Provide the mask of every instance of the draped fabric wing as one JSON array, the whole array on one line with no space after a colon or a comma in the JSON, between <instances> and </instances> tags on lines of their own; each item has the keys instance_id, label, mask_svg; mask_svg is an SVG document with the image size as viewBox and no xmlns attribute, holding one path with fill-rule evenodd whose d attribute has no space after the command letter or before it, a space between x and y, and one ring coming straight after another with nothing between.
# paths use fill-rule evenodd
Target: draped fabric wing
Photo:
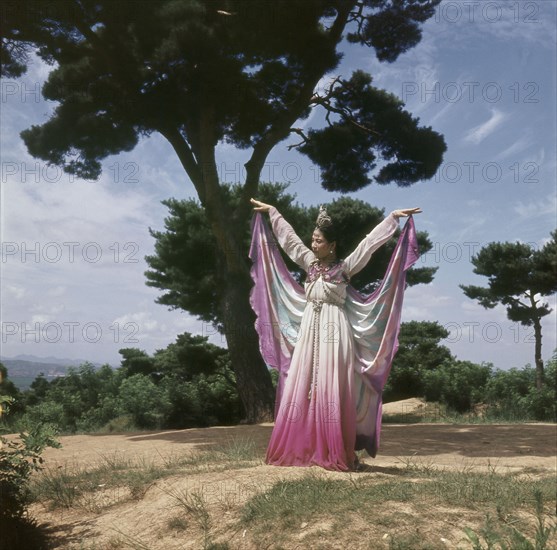
<instances>
[{"instance_id":1,"label":"draped fabric wing","mask_svg":"<svg viewBox=\"0 0 557 550\"><path fill-rule=\"evenodd\" d=\"M356 362L355 391L357 415L357 430L356 449L366 449L371 456L375 456L379 445L382 411L382 392L389 374L392 362L398 348L398 336L401 319L401 313L406 280L406 271L417 261L419 254L413 217L410 217L402 230L385 275L379 287L370 295L366 296L359 293L353 287L348 287L345 308L353 332L356 351Z\"/></svg>"},{"instance_id":2,"label":"draped fabric wing","mask_svg":"<svg viewBox=\"0 0 557 550\"><path fill-rule=\"evenodd\" d=\"M397 350L403 294L405 288L406 270L414 264L419 256L413 219L409 218L402 231L390 261L385 277L375 292L367 297L348 286L345 309L354 335L356 358L355 366L356 370L355 382L357 414L357 449L365 448L373 457L378 449L381 420L381 394L390 370L392 360ZM250 303L257 316L256 325L262 357L268 366L279 370L275 411L277 415L284 385L306 302L304 290L295 280L285 265L271 230L265 222L262 215L257 213L252 223L252 241L249 254L253 263L251 273L254 283L250 297Z\"/></svg>"},{"instance_id":3,"label":"draped fabric wing","mask_svg":"<svg viewBox=\"0 0 557 550\"><path fill-rule=\"evenodd\" d=\"M296 281L288 270L279 250L278 245L271 230L261 214L257 213L252 221L252 239L249 256L253 263L251 273L254 284L250 296L250 303L257 316L255 327L259 337L260 352L266 364L279 371L275 409L275 417L277 414L294 346L297 340L306 300L303 287Z\"/></svg>"}]
</instances>

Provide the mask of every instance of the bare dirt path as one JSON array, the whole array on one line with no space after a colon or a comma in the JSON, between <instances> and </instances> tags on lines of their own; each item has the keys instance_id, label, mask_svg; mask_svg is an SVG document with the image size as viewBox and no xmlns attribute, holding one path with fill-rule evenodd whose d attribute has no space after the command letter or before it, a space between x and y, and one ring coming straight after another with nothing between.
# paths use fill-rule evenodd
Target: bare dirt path
<instances>
[{"instance_id":1,"label":"bare dirt path","mask_svg":"<svg viewBox=\"0 0 557 550\"><path fill-rule=\"evenodd\" d=\"M494 466L502 470L514 471L531 468L549 471L556 471L557 439L557 428L555 424L481 424L477 425L425 424L385 424L382 429L380 451L375 459L367 457L363 460L372 468L389 467L410 460L440 467L454 468L471 467L484 468ZM134 458L144 457L152 461L162 460L177 453L218 450L222 445L235 439L254 441L263 458L272 428L271 423L247 426L220 427L107 435L77 435L58 438L62 444L62 449L47 449L44 454L48 464L78 463L84 467L90 467L101 462L111 455Z\"/></svg>"}]
</instances>

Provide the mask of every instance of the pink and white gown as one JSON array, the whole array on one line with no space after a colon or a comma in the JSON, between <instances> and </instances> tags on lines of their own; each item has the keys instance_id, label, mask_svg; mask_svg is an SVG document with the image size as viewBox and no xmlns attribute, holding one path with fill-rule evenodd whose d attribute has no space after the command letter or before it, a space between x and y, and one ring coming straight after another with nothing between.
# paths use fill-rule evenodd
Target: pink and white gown
<instances>
[{"instance_id":1,"label":"pink and white gown","mask_svg":"<svg viewBox=\"0 0 557 550\"><path fill-rule=\"evenodd\" d=\"M349 285L350 277L364 268L374 252L392 236L398 227L397 219L391 214L368 234L348 257L324 268L276 209L272 207L270 214L272 228L278 242L289 257L307 272L304 288L300 287L288 272L261 215L255 217L250 255L254 263L252 274L255 284L250 300L257 315L256 327L260 338L260 348L267 365L279 369L275 423L266 454L266 464L292 466L317 465L327 469L345 471L355 468L356 450L365 448L371 456L375 456L379 442L381 418L381 394L396 348L406 271L418 257L413 223L406 223L381 286L370 296L362 296Z\"/></svg>"}]
</instances>

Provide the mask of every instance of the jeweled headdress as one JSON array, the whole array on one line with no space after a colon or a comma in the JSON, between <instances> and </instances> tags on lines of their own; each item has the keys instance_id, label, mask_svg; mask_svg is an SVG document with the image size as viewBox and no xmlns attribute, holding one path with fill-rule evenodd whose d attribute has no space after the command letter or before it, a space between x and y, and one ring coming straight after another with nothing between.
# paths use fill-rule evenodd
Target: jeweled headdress
<instances>
[{"instance_id":1,"label":"jeweled headdress","mask_svg":"<svg viewBox=\"0 0 557 550\"><path fill-rule=\"evenodd\" d=\"M320 209L319 214L316 221L316 227L320 229L325 228L331 226L333 222L332 221L325 208L323 205L320 205Z\"/></svg>"}]
</instances>

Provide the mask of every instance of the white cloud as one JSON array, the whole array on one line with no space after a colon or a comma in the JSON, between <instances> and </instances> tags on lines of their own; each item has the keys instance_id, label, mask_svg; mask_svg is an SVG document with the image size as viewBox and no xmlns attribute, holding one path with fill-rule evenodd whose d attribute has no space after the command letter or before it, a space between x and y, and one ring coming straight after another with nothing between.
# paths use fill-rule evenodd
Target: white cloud
<instances>
[{"instance_id":1,"label":"white cloud","mask_svg":"<svg viewBox=\"0 0 557 550\"><path fill-rule=\"evenodd\" d=\"M31 317L30 325L34 325L36 324L43 325L53 320L53 318L51 315L41 314L36 314Z\"/></svg>"},{"instance_id":2,"label":"white cloud","mask_svg":"<svg viewBox=\"0 0 557 550\"><path fill-rule=\"evenodd\" d=\"M117 325L125 328L126 325L130 324L136 327L142 333L148 333L155 332L159 329L159 325L158 321L152 318L152 314L149 312L138 312L134 313L129 313L119 317L112 322Z\"/></svg>"},{"instance_id":3,"label":"white cloud","mask_svg":"<svg viewBox=\"0 0 557 550\"><path fill-rule=\"evenodd\" d=\"M551 215L554 219L557 208L557 196L553 193L543 198L529 202L518 201L513 207L513 209L521 218L526 219L537 218L542 216Z\"/></svg>"},{"instance_id":4,"label":"white cloud","mask_svg":"<svg viewBox=\"0 0 557 550\"><path fill-rule=\"evenodd\" d=\"M491 110L491 115L490 119L470 130L465 137L465 141L478 145L480 143L490 135L506 120L508 116L496 109Z\"/></svg>"},{"instance_id":5,"label":"white cloud","mask_svg":"<svg viewBox=\"0 0 557 550\"><path fill-rule=\"evenodd\" d=\"M3 287L4 292L8 293L12 297L17 300L22 299L26 294L26 289L20 285L14 284L4 284Z\"/></svg>"},{"instance_id":6,"label":"white cloud","mask_svg":"<svg viewBox=\"0 0 557 550\"><path fill-rule=\"evenodd\" d=\"M48 290L47 293L49 296L56 297L63 296L66 291L66 286L62 285L58 285Z\"/></svg>"},{"instance_id":7,"label":"white cloud","mask_svg":"<svg viewBox=\"0 0 557 550\"><path fill-rule=\"evenodd\" d=\"M445 308L450 306L453 301L452 297L443 293L439 289L439 285L435 282L425 285L418 285L407 289L405 293L403 312L403 317L404 321L411 320L428 320L433 321L439 318L439 312Z\"/></svg>"},{"instance_id":8,"label":"white cloud","mask_svg":"<svg viewBox=\"0 0 557 550\"><path fill-rule=\"evenodd\" d=\"M516 155L523 152L531 146L533 142L532 137L532 133L528 131L517 140L509 146L504 149L497 155L493 159L493 161L500 161L512 155Z\"/></svg>"}]
</instances>

